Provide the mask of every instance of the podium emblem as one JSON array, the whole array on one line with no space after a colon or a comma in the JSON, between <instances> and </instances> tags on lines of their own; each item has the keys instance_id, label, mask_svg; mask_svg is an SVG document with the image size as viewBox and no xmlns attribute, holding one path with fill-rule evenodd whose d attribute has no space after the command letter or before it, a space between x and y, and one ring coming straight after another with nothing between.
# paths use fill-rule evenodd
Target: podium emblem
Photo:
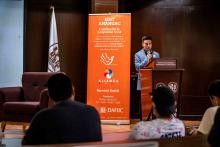
<instances>
[{"instance_id":1,"label":"podium emblem","mask_svg":"<svg viewBox=\"0 0 220 147\"><path fill-rule=\"evenodd\" d=\"M175 93L177 93L178 87L178 83L174 82L169 82L168 85L171 90Z\"/></svg>"}]
</instances>

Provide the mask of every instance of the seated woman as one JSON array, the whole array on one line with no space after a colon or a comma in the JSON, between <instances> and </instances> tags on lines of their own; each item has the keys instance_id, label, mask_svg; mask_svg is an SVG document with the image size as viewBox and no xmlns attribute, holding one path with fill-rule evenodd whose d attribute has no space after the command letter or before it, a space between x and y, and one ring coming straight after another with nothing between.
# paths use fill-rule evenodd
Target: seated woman
<instances>
[{"instance_id":1,"label":"seated woman","mask_svg":"<svg viewBox=\"0 0 220 147\"><path fill-rule=\"evenodd\" d=\"M208 88L208 94L212 104L212 107L208 108L205 112L201 121L198 129L197 130L195 129L191 131L192 136L193 135L200 134L205 134L205 135L209 134L210 131L214 121L214 119L216 112L220 105L220 80L216 80L212 82L211 83Z\"/></svg>"},{"instance_id":2,"label":"seated woman","mask_svg":"<svg viewBox=\"0 0 220 147\"><path fill-rule=\"evenodd\" d=\"M142 121L135 125L135 126L130 136L131 139L140 140L145 139L166 138L180 137L185 136L185 129L184 125L182 121L174 117L175 109L176 111L175 103L175 99L173 91L168 87L166 86L161 86L154 90L152 94L153 108L153 113L156 117L156 119L151 121Z\"/></svg>"}]
</instances>

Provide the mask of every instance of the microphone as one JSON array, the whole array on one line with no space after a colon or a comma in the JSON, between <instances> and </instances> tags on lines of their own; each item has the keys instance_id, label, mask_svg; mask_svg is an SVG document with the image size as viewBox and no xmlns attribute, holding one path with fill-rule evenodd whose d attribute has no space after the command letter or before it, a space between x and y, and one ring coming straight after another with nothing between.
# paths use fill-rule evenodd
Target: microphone
<instances>
[{"instance_id":1,"label":"microphone","mask_svg":"<svg viewBox=\"0 0 220 147\"><path fill-rule=\"evenodd\" d=\"M152 54L153 52L153 50L152 49L148 49L147 52L147 54Z\"/></svg>"},{"instance_id":2,"label":"microphone","mask_svg":"<svg viewBox=\"0 0 220 147\"><path fill-rule=\"evenodd\" d=\"M153 50L149 48L148 47L147 54L149 60L150 62L153 58ZM151 56L148 56L149 55Z\"/></svg>"}]
</instances>

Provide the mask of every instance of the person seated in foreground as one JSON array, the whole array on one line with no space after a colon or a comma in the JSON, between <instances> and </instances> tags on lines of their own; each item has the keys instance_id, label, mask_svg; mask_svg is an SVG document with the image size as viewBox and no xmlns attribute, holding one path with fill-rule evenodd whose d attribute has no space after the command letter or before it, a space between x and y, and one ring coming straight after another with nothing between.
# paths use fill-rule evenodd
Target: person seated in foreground
<instances>
[{"instance_id":1,"label":"person seated in foreground","mask_svg":"<svg viewBox=\"0 0 220 147\"><path fill-rule=\"evenodd\" d=\"M203 134L208 135L214 122L214 118L218 108L219 108L220 104L220 80L216 80L212 82L211 82L208 88L208 93L210 100L212 104L212 107L208 108L205 112L201 121L198 129L197 130L195 129L191 130L190 134L194 135Z\"/></svg>"},{"instance_id":2,"label":"person seated in foreground","mask_svg":"<svg viewBox=\"0 0 220 147\"><path fill-rule=\"evenodd\" d=\"M101 131L100 118L98 113L94 107L87 105L74 101L74 89L71 81L69 77L64 74L60 73L54 75L49 78L48 83L48 89L50 98L55 102L55 105L50 108L45 109L36 114L32 120L30 126L25 135L22 141L22 145L33 144L53 144L64 143L79 142L98 141L102 141L102 135Z\"/></svg>"},{"instance_id":3,"label":"person seated in foreground","mask_svg":"<svg viewBox=\"0 0 220 147\"><path fill-rule=\"evenodd\" d=\"M218 108L216 113L213 126L212 126L208 136L208 140L209 144L213 147L220 147L220 139L219 141L220 137L220 108Z\"/></svg>"},{"instance_id":4,"label":"person seated in foreground","mask_svg":"<svg viewBox=\"0 0 220 147\"><path fill-rule=\"evenodd\" d=\"M173 92L168 86L161 86L153 90L152 96L153 106L153 113L156 117L156 119L149 121L142 121L135 125L133 130L130 135L130 139L140 140L147 139L166 138L181 137L185 136L185 129L184 125L182 121L174 117L174 114L176 110L174 93Z\"/></svg>"}]
</instances>

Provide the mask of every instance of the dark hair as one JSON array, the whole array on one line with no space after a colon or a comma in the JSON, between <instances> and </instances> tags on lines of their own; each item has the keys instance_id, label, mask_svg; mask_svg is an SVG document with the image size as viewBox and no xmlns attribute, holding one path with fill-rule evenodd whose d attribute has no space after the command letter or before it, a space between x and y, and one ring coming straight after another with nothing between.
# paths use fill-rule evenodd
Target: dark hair
<instances>
[{"instance_id":1,"label":"dark hair","mask_svg":"<svg viewBox=\"0 0 220 147\"><path fill-rule=\"evenodd\" d=\"M208 94L210 97L211 99L212 97L213 96L218 96L216 97L220 98L220 80L216 80L212 82L211 82L209 86L208 87Z\"/></svg>"},{"instance_id":2,"label":"dark hair","mask_svg":"<svg viewBox=\"0 0 220 147\"><path fill-rule=\"evenodd\" d=\"M73 92L73 88L71 80L68 76L62 73L57 73L59 74L52 75L48 80L48 88L49 94L52 100L53 99L55 102L65 100L71 97L74 91Z\"/></svg>"},{"instance_id":3,"label":"dark hair","mask_svg":"<svg viewBox=\"0 0 220 147\"><path fill-rule=\"evenodd\" d=\"M159 115L164 116L170 116L170 115L175 113L176 108L175 103L175 97L173 91L167 86L160 86L154 90L153 91L152 96L153 94L153 98L152 99L156 106L156 109L159 114Z\"/></svg>"},{"instance_id":4,"label":"dark hair","mask_svg":"<svg viewBox=\"0 0 220 147\"><path fill-rule=\"evenodd\" d=\"M152 37L147 35L146 35L142 37L142 42L145 40L152 40Z\"/></svg>"}]
</instances>

